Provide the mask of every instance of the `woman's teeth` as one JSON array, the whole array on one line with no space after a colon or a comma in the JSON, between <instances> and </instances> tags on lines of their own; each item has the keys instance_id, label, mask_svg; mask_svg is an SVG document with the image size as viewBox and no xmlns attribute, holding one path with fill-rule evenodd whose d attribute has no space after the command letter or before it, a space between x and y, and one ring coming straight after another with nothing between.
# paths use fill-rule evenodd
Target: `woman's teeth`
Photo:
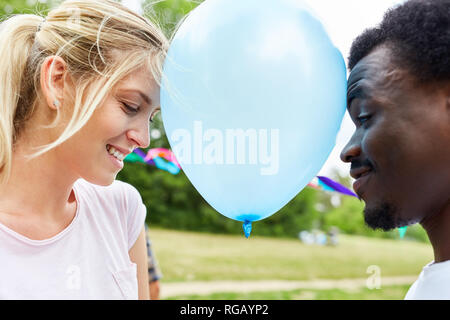
<instances>
[{"instance_id":1,"label":"woman's teeth","mask_svg":"<svg viewBox=\"0 0 450 320\"><path fill-rule=\"evenodd\" d=\"M110 154L117 158L118 160L123 161L123 160L126 156L117 150L113 147L109 145L107 145L106 148L109 154Z\"/></svg>"}]
</instances>

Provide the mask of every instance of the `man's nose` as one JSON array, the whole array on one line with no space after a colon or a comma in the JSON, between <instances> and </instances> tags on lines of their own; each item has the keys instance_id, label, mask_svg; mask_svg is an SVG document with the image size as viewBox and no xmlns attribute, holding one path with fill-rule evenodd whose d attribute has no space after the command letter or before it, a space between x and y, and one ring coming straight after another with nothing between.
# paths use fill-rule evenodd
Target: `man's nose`
<instances>
[{"instance_id":1,"label":"man's nose","mask_svg":"<svg viewBox=\"0 0 450 320\"><path fill-rule=\"evenodd\" d=\"M360 156L361 152L361 147L360 140L356 134L356 132L355 132L347 144L343 149L341 152L340 157L343 162L347 163L351 162L353 158L358 157Z\"/></svg>"}]
</instances>

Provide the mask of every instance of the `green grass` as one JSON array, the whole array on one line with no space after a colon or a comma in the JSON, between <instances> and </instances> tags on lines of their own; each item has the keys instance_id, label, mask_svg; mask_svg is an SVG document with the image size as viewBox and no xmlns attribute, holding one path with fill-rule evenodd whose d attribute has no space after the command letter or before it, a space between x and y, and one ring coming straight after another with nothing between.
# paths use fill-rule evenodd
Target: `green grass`
<instances>
[{"instance_id":1,"label":"green grass","mask_svg":"<svg viewBox=\"0 0 450 320\"><path fill-rule=\"evenodd\" d=\"M395 240L339 235L339 246L331 247L302 244L299 240L258 237L251 237L247 240L244 236L224 235L167 230L150 227L150 234L154 249L164 276L162 282L233 280L307 280L318 279L368 278L367 269L370 265L377 265L381 271L381 276L395 276L418 275L424 265L433 259L432 250L429 244L402 240ZM326 292L332 295L334 291Z\"/></svg>"},{"instance_id":2,"label":"green grass","mask_svg":"<svg viewBox=\"0 0 450 320\"><path fill-rule=\"evenodd\" d=\"M396 300L403 299L410 285L404 285L402 286L389 286L371 290L366 288L361 288L353 290L342 290L338 289L320 290L295 290L287 291L265 292L237 293L218 293L204 296L200 295L189 295L172 297L168 300Z\"/></svg>"}]
</instances>

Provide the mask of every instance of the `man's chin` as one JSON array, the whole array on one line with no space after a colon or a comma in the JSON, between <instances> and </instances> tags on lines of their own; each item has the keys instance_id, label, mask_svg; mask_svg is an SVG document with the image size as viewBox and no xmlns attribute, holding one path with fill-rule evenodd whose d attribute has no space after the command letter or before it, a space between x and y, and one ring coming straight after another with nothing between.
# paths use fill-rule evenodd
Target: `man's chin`
<instances>
[{"instance_id":1,"label":"man's chin","mask_svg":"<svg viewBox=\"0 0 450 320\"><path fill-rule=\"evenodd\" d=\"M397 216L397 210L395 206L391 204L386 202L387 203L381 203L377 205L373 206L366 206L364 209L364 219L367 226L375 230L380 229L384 231L388 231L392 230L401 226L399 222L396 218Z\"/></svg>"}]
</instances>

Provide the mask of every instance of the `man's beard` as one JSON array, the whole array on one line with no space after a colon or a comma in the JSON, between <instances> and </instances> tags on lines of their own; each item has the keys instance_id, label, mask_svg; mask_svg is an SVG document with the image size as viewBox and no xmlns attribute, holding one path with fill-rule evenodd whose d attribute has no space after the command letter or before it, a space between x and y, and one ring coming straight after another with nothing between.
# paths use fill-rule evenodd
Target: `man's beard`
<instances>
[{"instance_id":1,"label":"man's beard","mask_svg":"<svg viewBox=\"0 0 450 320\"><path fill-rule=\"evenodd\" d=\"M403 224L397 219L397 208L393 205L387 202L385 202L369 208L366 206L364 209L364 219L367 226L373 229L380 229L384 231L389 231L396 228L401 226Z\"/></svg>"}]
</instances>

